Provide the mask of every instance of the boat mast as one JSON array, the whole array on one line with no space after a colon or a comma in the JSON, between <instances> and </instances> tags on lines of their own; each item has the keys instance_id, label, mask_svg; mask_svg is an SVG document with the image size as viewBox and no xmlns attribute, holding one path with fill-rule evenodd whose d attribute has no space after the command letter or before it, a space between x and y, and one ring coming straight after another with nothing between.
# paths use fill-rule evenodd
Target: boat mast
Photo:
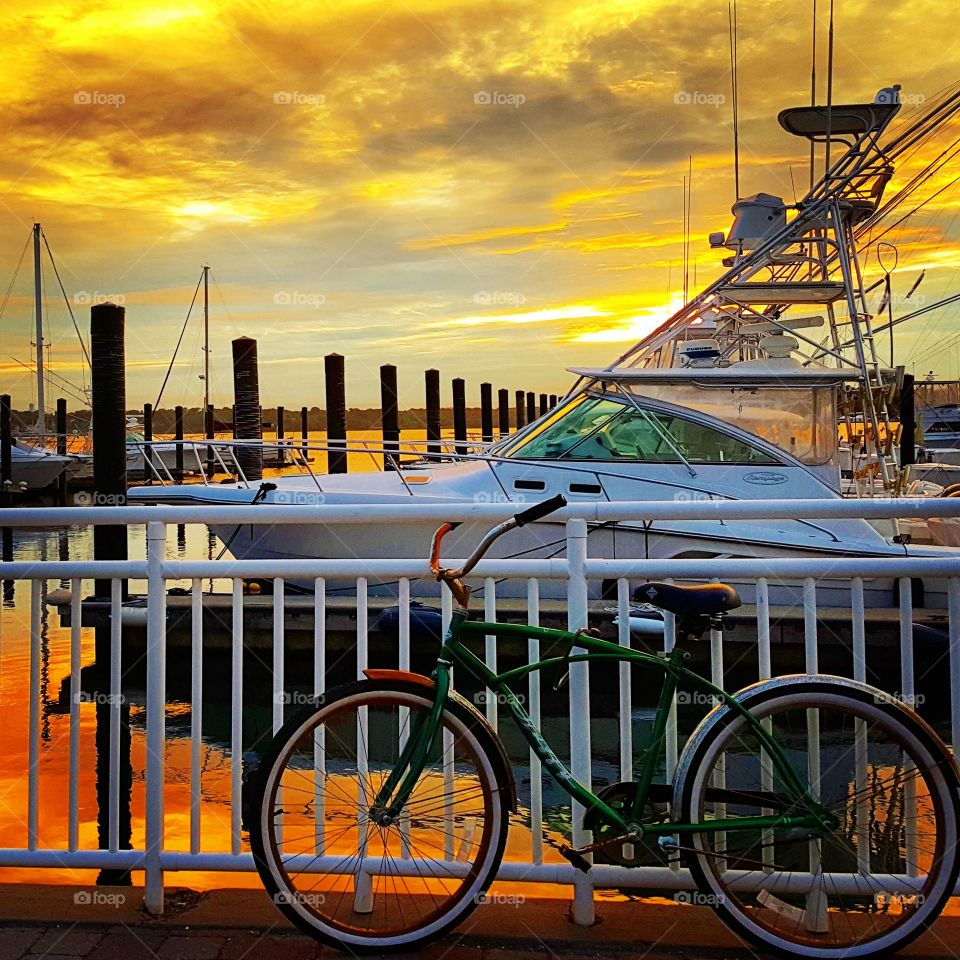
<instances>
[{"instance_id":1,"label":"boat mast","mask_svg":"<svg viewBox=\"0 0 960 960\"><path fill-rule=\"evenodd\" d=\"M209 265L204 264L203 269L204 293L204 395L203 418L206 424L210 402L210 360L209 337L209 309L208 286Z\"/></svg>"},{"instance_id":2,"label":"boat mast","mask_svg":"<svg viewBox=\"0 0 960 960\"><path fill-rule=\"evenodd\" d=\"M40 241L41 237L41 226L39 222L35 222L33 228L35 317L37 393L38 419L38 429L41 446L44 440L45 432L44 359L44 347L42 317L42 289Z\"/></svg>"}]
</instances>

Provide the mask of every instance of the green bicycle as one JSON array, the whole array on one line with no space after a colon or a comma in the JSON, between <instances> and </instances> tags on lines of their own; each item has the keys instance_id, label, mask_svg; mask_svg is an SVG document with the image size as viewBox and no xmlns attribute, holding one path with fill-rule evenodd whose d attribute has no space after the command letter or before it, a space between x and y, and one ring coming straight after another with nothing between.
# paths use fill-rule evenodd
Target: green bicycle
<instances>
[{"instance_id":1,"label":"green bicycle","mask_svg":"<svg viewBox=\"0 0 960 960\"><path fill-rule=\"evenodd\" d=\"M644 591L654 604L677 615L677 645L663 657L629 649L582 632L469 621L467 576L495 539L564 505L557 497L492 528L459 571L440 567L440 542L453 525L441 525L434 537L430 567L458 602L431 677L393 670L365 670L366 679L338 687L299 710L277 733L258 767L251 845L264 886L291 921L323 942L357 954L407 949L447 933L482 902L503 857L511 814L519 811L512 769L501 742L478 710L451 688L453 665L469 672L503 704L548 772L583 809L593 843L560 851L575 868L590 872L592 856L628 867L640 861L636 851L653 849L666 862L683 861L707 901L739 936L763 949L789 956L847 958L889 955L915 938L936 919L957 882L960 781L952 756L930 727L913 712L873 687L826 674L780 677L730 695L686 667L685 641L700 636L740 602L728 585L678 586L651 582ZM543 668L567 669L572 662L624 660L663 677L656 716L633 780L594 793L570 774L534 724L510 685ZM663 759L668 718L677 689L697 690L717 704L686 741L671 784L653 782ZM466 645L489 635L564 643L562 655L495 674Z\"/></svg>"}]
</instances>

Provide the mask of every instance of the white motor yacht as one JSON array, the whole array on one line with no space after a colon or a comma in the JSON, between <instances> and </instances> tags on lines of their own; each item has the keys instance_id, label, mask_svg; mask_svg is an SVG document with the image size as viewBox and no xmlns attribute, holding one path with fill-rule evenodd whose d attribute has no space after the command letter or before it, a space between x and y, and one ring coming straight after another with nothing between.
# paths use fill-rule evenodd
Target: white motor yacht
<instances>
[{"instance_id":1,"label":"white motor yacht","mask_svg":"<svg viewBox=\"0 0 960 960\"><path fill-rule=\"evenodd\" d=\"M60 456L45 449L14 444L11 448L11 479L14 486L31 491L39 491L53 484L72 462L70 457Z\"/></svg>"},{"instance_id":2,"label":"white motor yacht","mask_svg":"<svg viewBox=\"0 0 960 960\"><path fill-rule=\"evenodd\" d=\"M192 504L286 503L328 505L539 501L560 492L572 502L713 499L827 499L842 496L838 442L838 390L850 380L860 387L866 436L890 436L887 398L894 394L892 373L879 364L867 317L864 281L856 261L857 245L873 225L898 147L882 142L882 134L898 111L897 88L889 88L873 103L783 110L779 121L787 132L819 143L826 136L845 143L827 175L797 204L764 194L737 200L730 234L711 234L711 246L723 252L725 272L655 330L605 369L572 369L578 379L558 407L475 455L426 454L385 473L283 476L270 481L154 486L131 489L130 501ZM911 546L895 533L861 520L703 521L600 523L590 526L588 550L595 557L655 559L812 556L894 556L938 550ZM412 520L409 524L283 526L210 524L230 552L238 558L424 557L434 526ZM561 555L566 547L562 522L530 525L496 544L501 556L542 558ZM901 491L904 479L888 446L875 452L880 490ZM847 582L818 581L818 604L849 606ZM480 530L464 523L448 539L450 556L467 555ZM887 606L894 604L891 581L866 583L866 603ZM771 602L792 602L799 596L800 583L772 582ZM411 585L414 595L436 595L438 585L427 577ZM522 583L508 582L497 588L500 597L525 588ZM374 591L392 592L396 584L370 583ZM753 588L742 585L748 601Z\"/></svg>"}]
</instances>

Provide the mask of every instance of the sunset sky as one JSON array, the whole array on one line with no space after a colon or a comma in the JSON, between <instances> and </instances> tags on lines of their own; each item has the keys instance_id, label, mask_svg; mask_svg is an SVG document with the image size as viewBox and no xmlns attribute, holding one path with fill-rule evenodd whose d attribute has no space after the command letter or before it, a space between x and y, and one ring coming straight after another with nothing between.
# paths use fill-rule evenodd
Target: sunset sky
<instances>
[{"instance_id":1,"label":"sunset sky","mask_svg":"<svg viewBox=\"0 0 960 960\"><path fill-rule=\"evenodd\" d=\"M287 4L201 0L161 3L19 0L2 4L4 143L0 161L0 283L9 284L34 219L42 221L82 330L95 300L122 297L127 309L129 404L154 401L204 261L211 263L213 395L219 405L232 402L229 340L243 334L259 339L264 404L323 404L322 356L333 350L347 355L348 403L372 406L378 398L375 369L386 361L398 365L403 407L422 403L422 370L440 368L448 402L450 377L465 376L474 403L483 379L500 386L561 392L570 381L567 365L608 362L678 305L681 288L682 178L693 155L692 252L700 285L720 268L705 235L728 227L733 199L727 3L711 0L617 2L426 0ZM806 145L779 130L777 111L809 101L811 2L739 0L741 193L770 192L792 199L807 184ZM878 88L900 82L911 113L960 77L960 35L953 0L837 1L835 102L870 101ZM902 231L895 287L905 293L923 267L929 268L920 293L931 301L958 288L960 196L951 188ZM21 408L33 397L31 374L13 360L30 361L32 275L29 250L1 319L0 385ZM898 361L956 377L960 371L957 347L930 350L960 331L960 313L944 309L898 342ZM50 268L45 269L53 370L81 385L80 349ZM201 398L198 312L189 329L163 405L197 405ZM826 61L826 19L818 55Z\"/></svg>"}]
</instances>

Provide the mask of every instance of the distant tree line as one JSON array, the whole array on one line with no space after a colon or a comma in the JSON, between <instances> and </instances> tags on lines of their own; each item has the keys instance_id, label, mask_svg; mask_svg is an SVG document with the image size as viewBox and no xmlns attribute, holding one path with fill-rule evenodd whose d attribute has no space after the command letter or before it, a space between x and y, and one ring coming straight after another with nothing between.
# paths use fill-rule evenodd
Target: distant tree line
<instances>
[{"instance_id":1,"label":"distant tree line","mask_svg":"<svg viewBox=\"0 0 960 960\"><path fill-rule=\"evenodd\" d=\"M381 412L379 408L347 408L347 430L378 430L381 426ZM399 412L401 430L426 430L426 408L411 408ZM153 430L155 434L171 435L175 431L175 413L173 409L162 408L153 412ZM67 413L67 433L85 433L91 421L91 412L88 408ZM199 407L184 408L184 430L186 434L202 434L204 427L203 410ZM326 410L315 406L308 409L308 430L321 432L327 428ZM214 414L218 434L232 429L233 412L231 407L214 407ZM301 409L286 407L284 418L285 430L288 435L299 434L301 427ZM12 411L12 418L15 428L32 431L36 425L36 413L28 411ZM277 423L277 408L264 407L261 412L265 435L275 435ZM481 411L479 407L467 407L467 428L479 430L481 426ZM441 408L441 425L443 430L453 430L453 407ZM128 417L142 419L144 409L132 408L126 411ZM52 433L56 422L54 413L47 411L47 429Z\"/></svg>"}]
</instances>

